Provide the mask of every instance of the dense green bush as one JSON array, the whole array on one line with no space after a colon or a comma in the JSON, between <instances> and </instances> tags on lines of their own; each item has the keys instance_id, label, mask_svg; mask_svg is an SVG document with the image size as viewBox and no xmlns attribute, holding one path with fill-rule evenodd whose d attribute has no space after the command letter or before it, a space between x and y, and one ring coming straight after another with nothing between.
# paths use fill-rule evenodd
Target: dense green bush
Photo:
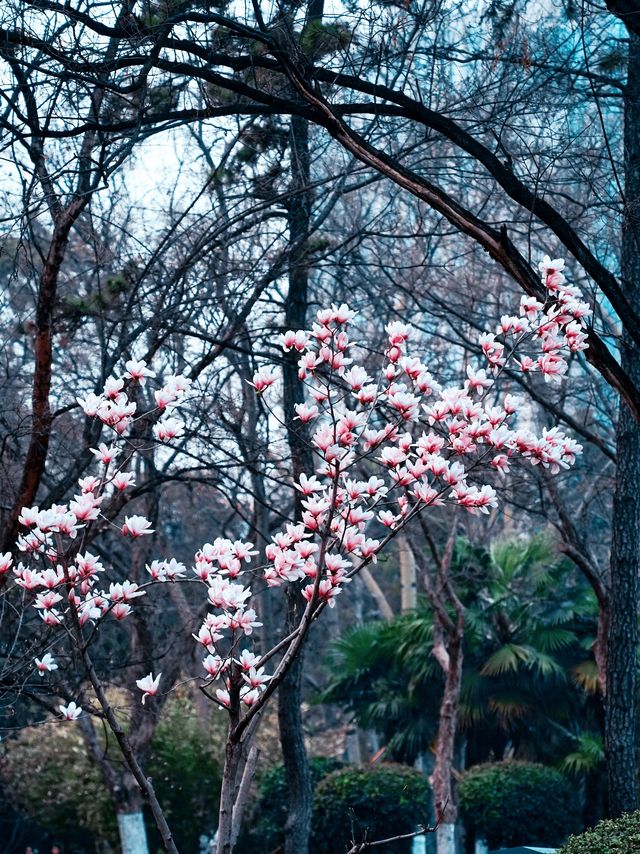
<instances>
[{"instance_id":1,"label":"dense green bush","mask_svg":"<svg viewBox=\"0 0 640 854\"><path fill-rule=\"evenodd\" d=\"M60 840L69 849L80 854L97 850L119 850L116 818L114 806L98 769L89 757L78 725L54 722L44 731L42 727L27 727L4 743L4 751L0 759L0 785L9 798L8 807L15 812L14 824L26 823L35 834L29 842L42 838ZM189 698L173 697L166 703L155 733L147 767L160 801L164 807L180 851L198 852L200 834L215 831L221 777L218 756L222 753L223 723L217 724L218 715L212 716L213 724L204 726ZM159 850L160 839L152 817L146 816L151 850ZM109 743L107 752L117 758L117 748Z\"/></svg>"},{"instance_id":2,"label":"dense green bush","mask_svg":"<svg viewBox=\"0 0 640 854\"><path fill-rule=\"evenodd\" d=\"M314 854L344 854L352 842L373 841L413 831L419 824L429 822L430 787L425 777L410 767L390 763L366 767L350 768L332 773L315 788L314 799L311 850ZM376 848L381 852L400 854L411 851L412 840Z\"/></svg>"},{"instance_id":3,"label":"dense green bush","mask_svg":"<svg viewBox=\"0 0 640 854\"><path fill-rule=\"evenodd\" d=\"M268 854L279 849L283 845L284 839L283 831L287 815L287 800L289 787L286 780L284 768L281 764L272 767L262 774L258 783L258 795L246 820L237 848L245 854ZM329 774L344 766L343 762L335 758L321 757L313 757L309 759L312 787L314 787Z\"/></svg>"},{"instance_id":4,"label":"dense green bush","mask_svg":"<svg viewBox=\"0 0 640 854\"><path fill-rule=\"evenodd\" d=\"M572 836L565 847L558 854L637 854L640 850L640 810L631 814L626 814L615 820L606 820L601 822L595 827L577 836Z\"/></svg>"},{"instance_id":5,"label":"dense green bush","mask_svg":"<svg viewBox=\"0 0 640 854\"><path fill-rule=\"evenodd\" d=\"M104 786L100 773L88 756L78 725L56 722L44 727L27 727L4 742L4 751L0 761L0 779L9 803L2 807L14 810L17 823L26 824L30 832L40 828L47 837L35 834L26 841L31 845L42 844L39 839L57 838L74 851L84 853L95 850L91 840L98 839L116 848L118 837L116 819L108 791Z\"/></svg>"},{"instance_id":6,"label":"dense green bush","mask_svg":"<svg viewBox=\"0 0 640 854\"><path fill-rule=\"evenodd\" d=\"M464 774L459 784L459 799L461 811L468 830L487 841L490 848L507 847L525 843L555 845L561 844L569 834L579 829L577 818L579 811L573 784L560 772L550 767L526 762L506 761L475 766Z\"/></svg>"}]
</instances>

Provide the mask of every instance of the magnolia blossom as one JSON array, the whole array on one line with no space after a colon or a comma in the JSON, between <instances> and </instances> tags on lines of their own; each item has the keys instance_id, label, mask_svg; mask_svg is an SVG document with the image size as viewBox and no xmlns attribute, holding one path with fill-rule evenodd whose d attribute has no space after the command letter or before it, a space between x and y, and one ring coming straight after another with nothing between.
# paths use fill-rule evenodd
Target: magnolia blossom
<instances>
[{"instance_id":1,"label":"magnolia blossom","mask_svg":"<svg viewBox=\"0 0 640 854\"><path fill-rule=\"evenodd\" d=\"M141 385L145 385L146 378L151 378L155 377L155 373L146 366L146 362L142 361L130 360L125 363L126 372L124 376L136 381Z\"/></svg>"},{"instance_id":2,"label":"magnolia blossom","mask_svg":"<svg viewBox=\"0 0 640 854\"><path fill-rule=\"evenodd\" d=\"M116 447L112 446L108 447L105 443L101 443L97 449L90 449L92 454L102 463L107 466L116 458L118 451Z\"/></svg>"},{"instance_id":3,"label":"magnolia blossom","mask_svg":"<svg viewBox=\"0 0 640 854\"><path fill-rule=\"evenodd\" d=\"M144 692L142 698L142 703L144 706L147 696L156 696L159 686L160 679L162 674L160 673L154 678L152 673L150 673L141 679L136 680L136 684L139 689Z\"/></svg>"},{"instance_id":4,"label":"magnolia blossom","mask_svg":"<svg viewBox=\"0 0 640 854\"><path fill-rule=\"evenodd\" d=\"M153 529L150 528L151 523L145 517L137 515L125 517L125 521L122 527L122 533L125 535L129 535L135 538L141 536L154 533Z\"/></svg>"},{"instance_id":5,"label":"magnolia blossom","mask_svg":"<svg viewBox=\"0 0 640 854\"><path fill-rule=\"evenodd\" d=\"M67 706L61 705L58 707L64 719L71 721L77 720L82 713L82 708L76 705L75 701L71 701Z\"/></svg>"},{"instance_id":6,"label":"magnolia blossom","mask_svg":"<svg viewBox=\"0 0 640 854\"><path fill-rule=\"evenodd\" d=\"M59 668L55 662L53 656L49 653L45 653L41 659L35 658L35 664L40 676L44 676L45 672L50 672Z\"/></svg>"},{"instance_id":7,"label":"magnolia blossom","mask_svg":"<svg viewBox=\"0 0 640 854\"><path fill-rule=\"evenodd\" d=\"M114 616L116 620L120 621L124 619L131 614L132 610L131 606L122 602L117 602L119 603L114 604L111 610L112 615Z\"/></svg>"},{"instance_id":8,"label":"magnolia blossom","mask_svg":"<svg viewBox=\"0 0 640 854\"><path fill-rule=\"evenodd\" d=\"M154 436L158 441L165 442L183 435L184 431L184 423L175 417L168 416L163 418L154 425L153 430Z\"/></svg>"},{"instance_id":9,"label":"magnolia blossom","mask_svg":"<svg viewBox=\"0 0 640 854\"><path fill-rule=\"evenodd\" d=\"M223 706L228 708L230 705L230 695L228 690L224 689L217 689L215 693L216 698L219 704Z\"/></svg>"},{"instance_id":10,"label":"magnolia blossom","mask_svg":"<svg viewBox=\"0 0 640 854\"><path fill-rule=\"evenodd\" d=\"M124 472L120 471L115 474L111 480L111 483L114 488L119 491L123 491L131 486L135 485L135 474L132 472Z\"/></svg>"},{"instance_id":11,"label":"magnolia blossom","mask_svg":"<svg viewBox=\"0 0 640 854\"><path fill-rule=\"evenodd\" d=\"M145 595L145 591L139 589L137 584L126 579L123 583L111 583L108 596L111 601L115 603L122 602L129 602L133 599Z\"/></svg>"},{"instance_id":12,"label":"magnolia blossom","mask_svg":"<svg viewBox=\"0 0 640 854\"><path fill-rule=\"evenodd\" d=\"M252 382L248 383L255 388L257 393L262 393L276 382L277 377L273 369L267 368L263 368L256 372L253 376Z\"/></svg>"}]
</instances>

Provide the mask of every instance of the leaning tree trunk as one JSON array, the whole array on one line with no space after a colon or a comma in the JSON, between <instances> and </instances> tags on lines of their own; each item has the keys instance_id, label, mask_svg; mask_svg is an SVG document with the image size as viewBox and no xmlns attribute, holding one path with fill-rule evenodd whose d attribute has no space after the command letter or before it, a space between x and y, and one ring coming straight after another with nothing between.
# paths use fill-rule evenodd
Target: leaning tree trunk
<instances>
[{"instance_id":1,"label":"leaning tree trunk","mask_svg":"<svg viewBox=\"0 0 640 854\"><path fill-rule=\"evenodd\" d=\"M607 760L609 815L615 816L638 808L638 790L636 760L636 731L638 574L640 553L640 426L622 402L619 409L617 432L617 465L613 508L607 677L605 733L605 748ZM628 78L625 93L624 163L625 171L625 198L622 243L622 284L628 299L636 311L640 308L640 132L640 37L629 34ZM621 344L621 365L636 385L640 385L640 361L638 348L624 332Z\"/></svg>"}]
</instances>

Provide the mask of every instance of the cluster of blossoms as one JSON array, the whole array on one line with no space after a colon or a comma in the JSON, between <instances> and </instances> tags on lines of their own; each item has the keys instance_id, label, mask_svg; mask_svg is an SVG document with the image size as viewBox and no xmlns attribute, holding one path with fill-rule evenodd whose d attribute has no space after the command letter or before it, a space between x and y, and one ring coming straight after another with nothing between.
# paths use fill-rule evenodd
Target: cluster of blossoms
<instances>
[{"instance_id":1,"label":"cluster of blossoms","mask_svg":"<svg viewBox=\"0 0 640 854\"><path fill-rule=\"evenodd\" d=\"M563 356L563 351L577 352L587 348L587 337L584 327L584 320L592 313L589 305L581 299L580 290L565 283L563 258L552 260L545 255L539 266L542 276L542 281L550 298L546 306L533 297L521 297L519 316L503 315L495 334L486 333L480 337L479 342L490 365L496 368L506 365L505 344L496 339L496 334L511 340L512 349L528 338L535 344L533 355L520 355L519 366L523 372L540 371L547 381L559 380L567 371L567 363Z\"/></svg>"},{"instance_id":2,"label":"cluster of blossoms","mask_svg":"<svg viewBox=\"0 0 640 854\"><path fill-rule=\"evenodd\" d=\"M543 429L541 437L512 423L521 403L509 393L497 404L488 398L497 376L509 361L524 372L540 371L547 380L558 380L568 370L564 355L586 348L584 321L591 310L565 282L562 262L545 257L540 267L549 299L544 303L524 297L517 317L503 316L495 332L481 336L480 342L487 365L477 370L468 365L463 386L442 388L419 358L408 353L411 327L399 322L388 323L384 366L374 378L362 364L356 364L348 330L355 314L345 305L320 311L310 331L290 330L280 337L283 350L299 352L298 375L308 390L308 402L296 405L297 419L308 428L317 463L314 474L302 474L294 486L301 492L302 518L275 534L265 550L264 578L269 587L299 580L309 608L330 605L362 565L373 560L388 538L421 509L450 503L483 514L498 503L491 484L474 482L484 469L506 473L513 458L521 458L554 471L571 466L582 447L558 428ZM246 605L252 590L238 581L251 554L250 544L219 540L196 555L195 574L209 586L208 599L221 613L208 615L195 638L209 653L202 663L211 679L224 678L226 687L217 691L218 702L229 706L231 686L244 680L239 697L251 706L268 680L259 661L246 651L234 658L241 633L250 634L255 612ZM262 396L277 382L276 370L266 367L256 372L251 383ZM382 540L368 536L368 528L377 523Z\"/></svg>"},{"instance_id":3,"label":"cluster of blossoms","mask_svg":"<svg viewBox=\"0 0 640 854\"><path fill-rule=\"evenodd\" d=\"M114 430L119 437L130 428L138 405L128 397L127 386L132 383L143 386L148 378L155 378L155 373L148 369L145 362L130 360L125 365L126 371L122 376L108 378L101 395L90 394L77 400L87 416L99 418L103 423ZM160 442L182 435L184 424L170 414L180 402L191 384L189 379L180 375L168 377L163 387L154 391L155 405L162 416L154 425L154 434Z\"/></svg>"},{"instance_id":4,"label":"cluster of blossoms","mask_svg":"<svg viewBox=\"0 0 640 854\"><path fill-rule=\"evenodd\" d=\"M25 530L18 538L17 547L26 557L15 565L11 553L0 555L0 574L13 573L15 584L33 595L33 606L46 626L57 627L69 622L71 608L81 627L89 621L96 621L108 615L120 621L131 613L131 603L147 592L134 582L110 583L108 589L103 589L98 583L105 568L99 559L88 551L82 551L83 534L91 523L99 519L103 502L122 494L136 483L134 473L122 469L132 455L119 446L127 441L124 435L133 423L137 405L128 392L155 375L143 362L128 361L123 376L108 378L100 395L90 394L78 401L87 416L98 418L116 434L116 444L91 449L100 467L98 476L86 476L78 481L79 491L69 503L44 509L37 507L23 508L18 521ZM157 418L152 430L159 440L180 434L183 425L169 414L182 400L191 383L186 377L170 376L162 388L154 392L155 408L145 415ZM148 569L152 581L172 581L185 574L186 569L173 560L166 562L155 561ZM122 535L134 538L153 533L150 522L141 515L125 516L121 526ZM59 668L50 652L35 661L36 671L42 676ZM68 707L59 707L64 718L74 720L82 710L72 702ZM140 679L139 688L152 695L157 689Z\"/></svg>"},{"instance_id":5,"label":"cluster of blossoms","mask_svg":"<svg viewBox=\"0 0 640 854\"><path fill-rule=\"evenodd\" d=\"M505 474L515 458L556 471L571 466L582 447L556 427L536 435L527 427L514 424L521 403L510 394L498 397L494 383L504 367L542 373L546 380L560 380L567 370L566 354L586 348L585 318L591 313L575 289L565 284L563 262L545 257L540 267L548 298L544 303L524 296L518 316L503 316L496 330L480 337L485 367L468 366L461 386L441 387L422 360L408 351L412 328L398 320L388 324L383 366L372 376L366 366L356 361L357 349L348 336L354 313L344 305L319 311L311 330L286 331L281 340L283 350L298 352L298 375L308 391L307 402L296 405L297 419L307 434L317 462L314 473L302 474L294 485L300 494L301 517L275 534L265 550L264 582L270 587L299 581L308 616L329 605L364 564L375 561L377 553L409 519L426 508L448 504L485 514L498 503L494 487L480 478L489 471ZM103 467L101 475L80 480L81 493L69 504L45 510L25 509L20 520L27 529L18 548L50 565L39 571L20 564L14 569L17 583L36 594L35 605L47 625L56 626L63 620L61 587L81 623L111 614L120 621L131 612L132 603L146 591L130 580L99 590L96 583L104 568L94 555L77 551L61 566L57 541L63 536L73 539L82 527L98 517L103 499L133 486L133 474L109 469L120 454L116 445L93 451ZM222 681L214 696L224 707L254 706L273 677L265 672L263 660L241 645L260 623L251 604L250 563L257 553L252 543L219 538L202 546L195 556L192 572L205 587L209 610L194 638L204 649L203 667L209 679ZM126 390L153 375L142 362L128 362L125 376L107 381L102 395L89 395L80 402L86 414L101 419L122 441L137 409ZM161 417L154 427L155 437L162 442L181 434L183 427L171 414L189 386L183 377L172 377L154 396ZM152 562L147 568L152 584L184 579L187 568L173 560ZM127 516L121 529L124 536L138 537L152 532L145 517ZM255 392L265 396L278 379L274 369L262 368L253 377ZM157 692L160 677L150 674L137 682L144 698ZM35 664L40 674L57 666L46 656ZM9 571L11 556L0 556L0 573Z\"/></svg>"},{"instance_id":6,"label":"cluster of blossoms","mask_svg":"<svg viewBox=\"0 0 640 854\"><path fill-rule=\"evenodd\" d=\"M256 667L259 658L247 649L239 651L239 646L244 636L250 636L254 628L261 626L254 609L247 606L253 591L235 580L244 574L243 563L248 564L257 553L252 543L218 538L212 544L207 543L196 553L193 572L207 587L207 597L209 604L219 613L211 612L206 615L197 634L192 635L207 653L201 664L211 679L225 679L226 688L216 690L216 698L221 705L229 707L231 701L230 690L235 680L239 689L239 699L247 706L254 705L269 680L262 667Z\"/></svg>"}]
</instances>

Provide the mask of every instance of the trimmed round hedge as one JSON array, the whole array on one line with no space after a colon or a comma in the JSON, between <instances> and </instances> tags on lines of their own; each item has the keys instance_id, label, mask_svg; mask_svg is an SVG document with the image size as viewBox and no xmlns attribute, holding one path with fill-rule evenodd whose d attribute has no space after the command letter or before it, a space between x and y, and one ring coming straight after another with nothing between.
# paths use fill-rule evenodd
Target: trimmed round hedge
<instances>
[{"instance_id":1,"label":"trimmed round hedge","mask_svg":"<svg viewBox=\"0 0 640 854\"><path fill-rule=\"evenodd\" d=\"M463 775L458 787L460 808L467 827L478 838L484 838L491 848L516 846L521 844L560 845L571 832L579 830L579 809L573 784L560 772L552 768L534 763L515 761L481 764L472 768Z\"/></svg>"},{"instance_id":2,"label":"trimmed round hedge","mask_svg":"<svg viewBox=\"0 0 640 854\"><path fill-rule=\"evenodd\" d=\"M578 836L572 836L558 854L638 854L640 850L640 810L630 814L626 814L615 820L605 820Z\"/></svg>"},{"instance_id":3,"label":"trimmed round hedge","mask_svg":"<svg viewBox=\"0 0 640 854\"><path fill-rule=\"evenodd\" d=\"M417 771L406 766L388 763L373 766L350 768L332 773L319 783L314 794L312 831L310 847L312 854L344 854L353 842L374 841L414 831L419 824L428 822L431 793L427 779ZM410 839L377 848L381 852L404 854L411 851L412 843Z\"/></svg>"}]
</instances>

